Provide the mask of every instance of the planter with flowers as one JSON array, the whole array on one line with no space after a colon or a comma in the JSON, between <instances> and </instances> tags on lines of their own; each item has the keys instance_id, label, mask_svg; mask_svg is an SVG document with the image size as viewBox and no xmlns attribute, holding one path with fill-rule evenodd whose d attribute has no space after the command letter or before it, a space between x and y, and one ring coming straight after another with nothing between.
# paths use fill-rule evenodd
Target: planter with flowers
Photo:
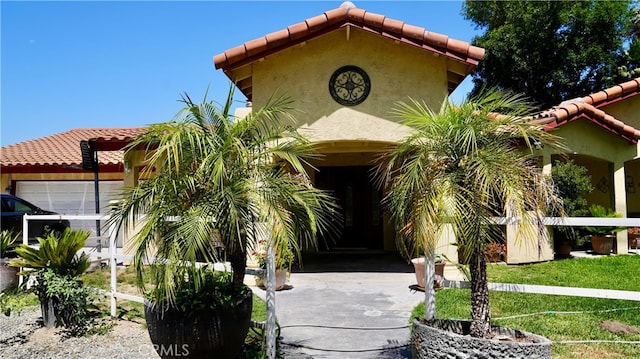
<instances>
[{"instance_id":1,"label":"planter with flowers","mask_svg":"<svg viewBox=\"0 0 640 359\"><path fill-rule=\"evenodd\" d=\"M275 290L281 290L285 288L288 279L290 275L290 271L295 258L292 248L286 247L288 248L274 248L275 258L276 261L275 266L276 281ZM255 277L256 286L264 290L266 286L267 253L266 242L267 241L261 240L259 242L260 246L259 250L253 252L254 257L259 267L262 271L258 274Z\"/></svg>"},{"instance_id":2,"label":"planter with flowers","mask_svg":"<svg viewBox=\"0 0 640 359\"><path fill-rule=\"evenodd\" d=\"M640 227L630 227L632 228L628 228L628 246L631 250L631 248L637 249L640 244Z\"/></svg>"},{"instance_id":3,"label":"planter with flowers","mask_svg":"<svg viewBox=\"0 0 640 359\"><path fill-rule=\"evenodd\" d=\"M498 262L502 261L506 253L506 245L503 243L494 242L486 244L485 253L488 262Z\"/></svg>"}]
</instances>

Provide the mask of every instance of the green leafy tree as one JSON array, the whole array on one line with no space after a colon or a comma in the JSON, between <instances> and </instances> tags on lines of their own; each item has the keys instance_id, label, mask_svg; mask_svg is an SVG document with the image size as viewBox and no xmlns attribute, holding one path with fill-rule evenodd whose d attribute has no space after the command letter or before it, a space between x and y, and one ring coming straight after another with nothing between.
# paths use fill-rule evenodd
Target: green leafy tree
<instances>
[{"instance_id":1,"label":"green leafy tree","mask_svg":"<svg viewBox=\"0 0 640 359\"><path fill-rule=\"evenodd\" d=\"M556 137L526 120L533 109L522 97L490 89L456 107L447 98L438 112L431 111L426 104L415 101L400 104L396 114L415 131L383 157L377 169L379 184L390 188L383 201L395 222L398 245L410 253L421 252L433 257L437 240L446 226L451 226L459 246L469 253L469 266L471 278L471 336L488 338L491 334L485 250L490 243L500 242L504 233L494 224L492 218L506 215L522 218L526 223L528 218L541 216L549 206L560 206L560 202L547 176L543 176L535 160L535 147L542 144L548 148L561 148ZM518 235L538 239L538 225L519 225ZM426 295L427 318L435 317L435 302ZM427 283L424 290L428 290L433 286Z\"/></svg>"},{"instance_id":2,"label":"green leafy tree","mask_svg":"<svg viewBox=\"0 0 640 359\"><path fill-rule=\"evenodd\" d=\"M473 44L487 49L485 57L473 73L474 86L473 93L478 93L484 86L496 86L526 95L544 108L557 104L564 100L584 95L607 87L619 80L622 73L618 68L624 65L633 69L637 57L634 61L635 52L625 54L634 33L632 9L638 4L634 1L469 1L464 2L462 14L485 32L473 40Z\"/></svg>"},{"instance_id":3,"label":"green leafy tree","mask_svg":"<svg viewBox=\"0 0 640 359\"><path fill-rule=\"evenodd\" d=\"M172 121L152 125L129 145L127 150L147 149L146 168L157 170L148 174L148 179L140 182L136 187L126 189L119 203L112 208L109 222L134 232L135 264L139 284L144 291L143 273L148 269L146 265L153 255L152 281L155 287L152 293L154 302L161 308L176 305L176 290L185 287L180 284L188 276L196 289L207 288L207 271L190 271L195 261L212 262L217 259L217 247L220 243L232 268L232 294L240 297L246 290L244 282L247 254L256 249L259 240L269 238L276 252L290 250L298 254L301 246L314 246L317 232L330 228L332 214L336 213L335 202L329 195L311 185L304 167L307 160L314 157L314 148L308 140L292 128L291 101L284 96L271 98L265 105L239 120L230 113L234 94L232 88L225 103L220 108L213 101L193 102L186 94L182 99L184 107Z\"/></svg>"},{"instance_id":4,"label":"green leafy tree","mask_svg":"<svg viewBox=\"0 0 640 359\"><path fill-rule=\"evenodd\" d=\"M587 200L584 196L589 193L594 189L586 167L577 165L572 159L565 162L559 161L555 161L551 172L552 178L559 195L563 202L564 210L567 216L574 217L587 216L589 212Z\"/></svg>"}]
</instances>

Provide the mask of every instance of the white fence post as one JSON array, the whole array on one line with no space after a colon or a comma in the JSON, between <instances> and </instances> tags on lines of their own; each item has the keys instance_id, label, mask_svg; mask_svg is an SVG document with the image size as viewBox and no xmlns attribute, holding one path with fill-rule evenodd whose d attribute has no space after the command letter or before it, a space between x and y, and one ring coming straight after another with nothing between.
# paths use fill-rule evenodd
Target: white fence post
<instances>
[{"instance_id":1,"label":"white fence post","mask_svg":"<svg viewBox=\"0 0 640 359\"><path fill-rule=\"evenodd\" d=\"M109 229L109 249L108 251L109 255L110 277L110 295L111 317L116 317L117 305L116 297L115 297L117 290L117 264L115 255L116 253L116 248L117 232L116 227L112 225Z\"/></svg>"},{"instance_id":2,"label":"white fence post","mask_svg":"<svg viewBox=\"0 0 640 359\"><path fill-rule=\"evenodd\" d=\"M272 246L269 244L267 251L267 284L266 289L267 311L267 333L266 337L267 347L267 357L270 359L275 359L276 351L276 313L275 290L275 257Z\"/></svg>"}]
</instances>

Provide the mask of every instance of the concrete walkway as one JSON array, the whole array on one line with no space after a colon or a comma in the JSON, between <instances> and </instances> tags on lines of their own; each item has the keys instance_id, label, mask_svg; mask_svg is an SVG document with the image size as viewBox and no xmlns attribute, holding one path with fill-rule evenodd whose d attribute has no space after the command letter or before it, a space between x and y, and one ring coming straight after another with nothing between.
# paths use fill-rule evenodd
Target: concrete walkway
<instances>
[{"instance_id":1,"label":"concrete walkway","mask_svg":"<svg viewBox=\"0 0 640 359\"><path fill-rule=\"evenodd\" d=\"M304 268L292 272L287 289L276 292L276 314L281 327L281 341L287 358L410 358L408 321L413 308L424 299L424 293L410 290L409 286L416 283L413 266L407 263L396 254L368 253L327 253L304 258ZM254 288L254 293L265 298L265 290Z\"/></svg>"}]
</instances>

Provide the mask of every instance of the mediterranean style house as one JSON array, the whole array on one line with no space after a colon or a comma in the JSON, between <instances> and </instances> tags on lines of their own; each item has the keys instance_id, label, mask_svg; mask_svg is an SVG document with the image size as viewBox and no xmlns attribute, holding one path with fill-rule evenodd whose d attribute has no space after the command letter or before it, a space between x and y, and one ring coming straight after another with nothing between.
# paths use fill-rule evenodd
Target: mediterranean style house
<instances>
[{"instance_id":1,"label":"mediterranean style house","mask_svg":"<svg viewBox=\"0 0 640 359\"><path fill-rule=\"evenodd\" d=\"M322 158L314 162L308 173L316 186L333 192L343 211L343 231L337 238L321 239L320 247L325 250L350 249L396 251L394 228L379 204L385 194L374 185L370 175L376 157L389 146L397 142L412 131L390 113L400 100L418 99L435 108L472 72L484 55L484 50L459 40L355 7L352 3L346 2L337 8L219 53L213 59L215 68L223 71L250 102L246 108L237 109L236 116L241 117L265 104L274 93L288 95L296 109L297 127L313 141ZM570 158L587 167L596 190L587 198L591 202L612 208L629 217L640 217L640 168L638 144L640 121L640 77L633 80L581 98L571 99L540 113L535 120L566 140L571 152L566 154L551 153L542 148L540 156L544 171L549 172L554 161ZM141 128L109 130L77 137L74 144L64 151L51 149L40 152L68 153L68 159L44 158L30 150L36 142L51 145L71 135L67 133L4 147L0 156L2 186L27 199L33 199L32 188L48 189L57 182L91 181L91 172L76 173L70 168L81 164L79 140L87 140L88 147L102 160L116 156L110 166L100 164L100 181L116 181L121 187L136 184L141 163L133 156L124 157L120 150ZM526 263L553 259L553 245L534 246L515 239L513 228L506 226L507 263ZM453 259L457 257L453 236L448 232L440 240L438 250ZM618 240L618 253L626 252L626 232L620 232Z\"/></svg>"}]
</instances>

